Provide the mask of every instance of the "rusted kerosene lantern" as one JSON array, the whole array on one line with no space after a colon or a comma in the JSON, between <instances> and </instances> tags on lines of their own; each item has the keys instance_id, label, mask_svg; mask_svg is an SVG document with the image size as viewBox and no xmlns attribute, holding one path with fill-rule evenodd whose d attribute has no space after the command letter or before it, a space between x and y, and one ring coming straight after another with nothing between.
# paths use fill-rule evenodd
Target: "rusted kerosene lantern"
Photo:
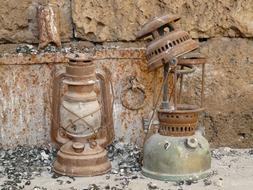
<instances>
[{"instance_id":1,"label":"rusted kerosene lantern","mask_svg":"<svg viewBox=\"0 0 253 190\"><path fill-rule=\"evenodd\" d=\"M104 147L110 143L111 143L114 137L114 132L112 118L112 92L110 89L110 77L108 72L96 72L95 64L93 62L90 58L82 54L76 54L68 57L70 61L66 68L66 73L57 75L54 83L53 102L53 124L53 137L60 146L54 166L54 171L62 175L75 176L91 176L103 174L107 172L111 169L111 165L107 157L107 152ZM64 94L61 99L61 83L65 84L66 89ZM97 93L99 87L100 89L100 99ZM97 84L99 80L101 85Z\"/></svg>"},{"instance_id":2,"label":"rusted kerosene lantern","mask_svg":"<svg viewBox=\"0 0 253 190\"><path fill-rule=\"evenodd\" d=\"M209 145L207 141L197 129L196 131L199 113L203 111L204 81L204 66L206 59L199 54L191 53L194 49L198 48L198 44L192 40L187 32L175 28L174 22L181 18L174 15L165 15L154 19L144 25L142 29L137 35L138 38L152 36L152 40L147 46L146 54L148 61L148 67L150 71L163 67L164 71L164 76L163 84L156 102L154 111L148 126L148 130L152 124L152 120L155 113L158 115L159 126L158 133L152 135L146 140L144 145L143 166L142 171L144 175L155 179L176 181L185 180L196 180L208 176L211 163ZM194 66L198 64L203 65L202 74L202 93L200 105L181 104L181 98L183 82L183 75L193 73L195 70ZM168 77L170 73L173 75L173 85L169 86ZM180 77L180 89L178 94L177 86L177 82ZM161 94L162 98L161 106L158 109L158 104Z\"/></svg>"}]
</instances>

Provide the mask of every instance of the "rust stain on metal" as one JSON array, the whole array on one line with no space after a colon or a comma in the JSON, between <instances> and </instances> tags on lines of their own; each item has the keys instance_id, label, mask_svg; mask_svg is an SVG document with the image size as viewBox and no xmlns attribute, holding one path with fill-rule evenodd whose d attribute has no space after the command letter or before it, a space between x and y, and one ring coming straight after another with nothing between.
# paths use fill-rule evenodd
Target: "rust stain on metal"
<instances>
[{"instance_id":1,"label":"rust stain on metal","mask_svg":"<svg viewBox=\"0 0 253 190\"><path fill-rule=\"evenodd\" d=\"M51 63L56 64L68 63L69 62L65 55L61 53L42 53L40 54L27 54L29 55L23 54L8 54L1 57L0 58L0 65L26 65L43 64L47 64Z\"/></svg>"},{"instance_id":2,"label":"rust stain on metal","mask_svg":"<svg viewBox=\"0 0 253 190\"><path fill-rule=\"evenodd\" d=\"M188 33L179 29L175 29L174 23L181 18L176 15L166 15L154 19L146 23L137 35L138 38L152 36L152 41L147 46L146 54L148 61L149 70L154 70L163 66L164 71L163 78L164 78L163 87L160 91L156 102L155 103L155 108L152 114L150 123L148 125L148 131L152 125L154 115L156 110L158 110L158 119L160 123L159 134L167 136L176 136L193 135L195 131L197 123L198 113L203 110L198 108L197 106L187 105L178 105L177 81L180 76L180 83L179 102L181 99L181 95L183 80L183 75L191 73L195 71L194 67L191 65L204 64L206 60L202 55L191 52L197 48L198 48L198 44L193 40L191 38ZM173 73L173 83L171 88L169 90L169 85L168 78L170 73ZM158 108L158 102L160 95L163 95L162 101L160 110ZM171 97L173 100L173 105L170 105ZM201 107L203 101L201 99Z\"/></svg>"},{"instance_id":3,"label":"rust stain on metal","mask_svg":"<svg viewBox=\"0 0 253 190\"><path fill-rule=\"evenodd\" d=\"M145 106L145 97L146 99L145 91L145 87L141 84L136 76L128 76L127 79L127 84L123 87L123 91L121 93L121 101L123 106L128 109L133 110L137 110Z\"/></svg>"},{"instance_id":4,"label":"rust stain on metal","mask_svg":"<svg viewBox=\"0 0 253 190\"><path fill-rule=\"evenodd\" d=\"M0 143L4 146L15 146L19 144L40 144L50 140L48 134L51 129L47 127L50 125L50 106L49 102L50 94L50 74L51 72L46 65L35 65L31 67L26 65L20 66L1 65L0 78L1 82L0 87L0 103L1 107L0 116L0 131L1 129ZM38 79L35 85L31 78L30 73L37 76Z\"/></svg>"},{"instance_id":5,"label":"rust stain on metal","mask_svg":"<svg viewBox=\"0 0 253 190\"><path fill-rule=\"evenodd\" d=\"M70 61L61 53L45 53L47 54L29 55L24 55L20 54L14 55L7 55L0 58L0 78L2 82L0 85L0 98L1 109L0 117L1 143L3 147L12 146L19 144L28 144L33 145L45 143L50 141L50 132L52 112L51 106L52 98L52 90L54 73L61 71L64 65ZM97 50L94 58L94 62L98 68L105 68L111 72L111 79L114 93L113 118L116 138L124 137L124 141L142 144L143 129L142 128L142 117L147 117L152 108L153 94L152 90L153 76L147 69L144 49L129 48L125 49L108 49ZM135 75L145 88L146 99L144 107L138 110L128 110L122 104L120 98L122 90L125 85L121 82L130 74Z\"/></svg>"},{"instance_id":6,"label":"rust stain on metal","mask_svg":"<svg viewBox=\"0 0 253 190\"><path fill-rule=\"evenodd\" d=\"M57 97L53 103L53 105L58 104L55 106L53 120L55 119L58 121L53 123L54 130L57 131L56 140L61 146L59 151L58 151L56 160L54 163L54 171L62 175L75 176L89 176L98 175L106 173L110 170L111 165L107 157L107 151L103 148L113 141L114 137L114 130L112 121L107 122L107 118L112 118L107 114L112 114L112 101L108 102L110 94L107 94L110 86L105 86L110 83L106 82L107 76L100 72L98 76L101 82L101 97L103 105L103 110L96 90L96 78L95 65L91 58L86 56L83 54L74 54L67 57L71 60L66 67L66 73L60 75L59 80L55 83L62 83L66 85L66 91L62 97ZM59 95L60 85L56 85L58 89L54 89L54 96Z\"/></svg>"},{"instance_id":7,"label":"rust stain on metal","mask_svg":"<svg viewBox=\"0 0 253 190\"><path fill-rule=\"evenodd\" d=\"M65 144L68 138L64 131L61 130L60 117L61 91L62 84L69 86L67 94L64 95L65 99L69 99L72 101L76 101L80 99L82 103L84 98L88 100L86 96L90 94L86 92L91 89L89 82L93 82L98 86L99 102L101 102L100 108L101 110L101 127L96 135L98 139L100 145L104 147L111 143L115 139L114 133L113 120L112 116L113 112L113 91L111 83L111 74L109 70L104 67L97 69L96 76L100 84L95 83L96 79L93 76L95 72L95 66L91 59L86 58L84 62L82 57L78 58L78 57L74 59L77 62L69 63L66 67L66 73L59 74L54 77L53 96L53 103L52 107L53 113L52 122L52 139L56 141L60 145ZM92 99L96 98L94 92L91 98ZM81 120L85 118L79 118ZM79 63L77 61L80 59ZM94 86L94 91L96 90Z\"/></svg>"},{"instance_id":8,"label":"rust stain on metal","mask_svg":"<svg viewBox=\"0 0 253 190\"><path fill-rule=\"evenodd\" d=\"M179 29L175 29L173 22L179 20L179 16L170 15L166 15L154 19L144 25L138 36L144 37L152 35L152 40L147 46L146 57L147 55L149 70L155 70L163 66L163 80L162 87L159 91L155 102L153 111L148 123L147 134L151 137L144 143L143 156L143 162L142 173L147 177L160 180L177 181L188 179L192 179L192 176L196 174L197 178L204 178L211 166L211 159L209 147L207 140L203 137L201 133L195 133L196 131L199 113L205 110L197 105L185 104L178 104L178 95L177 86L178 78L181 77L181 82L180 87L182 88L183 75L191 73L195 71L191 63L200 64L204 64L205 60L198 56L191 54L181 59L181 64L178 64L178 57L186 54L198 48L198 44L190 38L188 33ZM153 119L157 115L159 123L158 133L153 135L149 130L154 131ZM169 84L169 75L173 76L172 85ZM161 96L163 102L158 103ZM191 154L189 154L189 148L191 148ZM192 162L195 158L197 162ZM180 154L177 153L180 149ZM172 138L174 137L181 137L179 138Z\"/></svg>"},{"instance_id":9,"label":"rust stain on metal","mask_svg":"<svg viewBox=\"0 0 253 190\"><path fill-rule=\"evenodd\" d=\"M160 134L166 136L189 136L194 135L197 125L199 113L204 110L203 109L193 105L177 105L177 110L173 111L170 111L158 110L158 116L160 124L159 131Z\"/></svg>"},{"instance_id":10,"label":"rust stain on metal","mask_svg":"<svg viewBox=\"0 0 253 190\"><path fill-rule=\"evenodd\" d=\"M152 36L152 41L147 45L146 56L148 60L148 67L151 71L163 66L166 63L170 62L172 59L198 48L198 44L196 41L192 40L188 33L184 31L180 30L175 30L174 23L181 18L175 15L166 15L154 19L146 23L141 30L137 35L138 38L142 38Z\"/></svg>"},{"instance_id":11,"label":"rust stain on metal","mask_svg":"<svg viewBox=\"0 0 253 190\"><path fill-rule=\"evenodd\" d=\"M107 152L106 150L97 145L94 141L89 143L84 144L82 143L69 141L68 143L61 147L60 151L58 152L56 161L54 163L54 171L62 175L73 176L87 176L87 177L104 174L110 171L111 167L111 165L109 161L108 162Z\"/></svg>"},{"instance_id":12,"label":"rust stain on metal","mask_svg":"<svg viewBox=\"0 0 253 190\"><path fill-rule=\"evenodd\" d=\"M127 48L123 49L119 48L109 49L109 48L107 49L103 49L96 51L94 58L94 60L111 59L119 59L117 60L124 59L129 59L127 60L136 59L145 59L144 49L138 48Z\"/></svg>"},{"instance_id":13,"label":"rust stain on metal","mask_svg":"<svg viewBox=\"0 0 253 190\"><path fill-rule=\"evenodd\" d=\"M114 93L111 76L112 76L112 74L107 67L103 67L96 70L96 77L98 78L99 82L100 92L98 93L102 108L101 109L102 117L101 128L98 134L97 135L98 139L100 139L100 144L104 147L112 143L115 138L115 134L113 116Z\"/></svg>"},{"instance_id":14,"label":"rust stain on metal","mask_svg":"<svg viewBox=\"0 0 253 190\"><path fill-rule=\"evenodd\" d=\"M122 57L122 51L112 50L108 50L111 56L113 52L114 57L104 59L101 57L96 56L96 62L98 67L102 66L106 66L110 70L112 74L112 81L115 94L114 107L114 118L116 138L117 137L127 142L133 142L138 144L142 144L142 138L139 137L143 135L142 122L142 117L148 115L151 109L152 105L152 89L149 84L152 84L152 74L147 71L146 66L146 61L143 57L145 51L141 50L142 54L138 59L131 59L132 55L134 55L135 50L129 51L130 50L125 51L128 53L129 59L115 59L115 57ZM130 74L135 75L141 83L145 88L146 99L146 103L144 107L137 110L130 110L126 108L122 105L121 98L121 93L124 89L125 84L124 82L126 78Z\"/></svg>"}]
</instances>

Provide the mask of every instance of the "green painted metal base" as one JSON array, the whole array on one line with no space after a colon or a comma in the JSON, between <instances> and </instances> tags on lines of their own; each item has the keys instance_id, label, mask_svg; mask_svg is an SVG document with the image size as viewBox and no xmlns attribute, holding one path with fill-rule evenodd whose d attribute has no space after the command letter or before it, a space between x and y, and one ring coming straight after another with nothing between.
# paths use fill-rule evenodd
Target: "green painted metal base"
<instances>
[{"instance_id":1,"label":"green painted metal base","mask_svg":"<svg viewBox=\"0 0 253 190\"><path fill-rule=\"evenodd\" d=\"M147 177L150 178L165 181L183 181L190 180L194 181L206 178L210 176L211 174L211 170L206 171L198 173L191 174L179 175L171 175L160 173L149 171L144 168L142 168L142 174Z\"/></svg>"},{"instance_id":2,"label":"green painted metal base","mask_svg":"<svg viewBox=\"0 0 253 190\"><path fill-rule=\"evenodd\" d=\"M165 136L158 134L153 135L145 142L144 146L143 165L142 172L144 176L155 179L169 181L194 180L201 179L210 176L211 161L211 157L210 152L209 145L206 139L197 131L194 135L190 136L180 137Z\"/></svg>"}]
</instances>

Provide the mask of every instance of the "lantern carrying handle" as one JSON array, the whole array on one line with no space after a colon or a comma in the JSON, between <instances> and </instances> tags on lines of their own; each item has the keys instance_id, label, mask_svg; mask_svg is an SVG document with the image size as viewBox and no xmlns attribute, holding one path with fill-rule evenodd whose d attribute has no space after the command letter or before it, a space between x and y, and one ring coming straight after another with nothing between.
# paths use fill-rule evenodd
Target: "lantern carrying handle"
<instances>
[{"instance_id":1,"label":"lantern carrying handle","mask_svg":"<svg viewBox=\"0 0 253 190\"><path fill-rule=\"evenodd\" d=\"M110 71L107 67L103 66L101 67L103 68L96 70L96 75L100 82L100 90L102 106L101 107L101 116L102 121L101 126L99 133L97 133L97 135L99 139L103 139L105 136L105 142L101 144L107 145L111 144L115 138L115 134L113 120L113 107L115 99L115 96L112 81L112 75Z\"/></svg>"},{"instance_id":2,"label":"lantern carrying handle","mask_svg":"<svg viewBox=\"0 0 253 190\"><path fill-rule=\"evenodd\" d=\"M59 130L57 129L60 129L60 113L59 115L60 109L61 90L62 83L66 76L65 73L61 72L62 73L56 73L54 76L53 83L52 102L52 124L51 137L53 141L60 145L61 145L67 142L67 138L65 138L64 134L60 134Z\"/></svg>"}]
</instances>

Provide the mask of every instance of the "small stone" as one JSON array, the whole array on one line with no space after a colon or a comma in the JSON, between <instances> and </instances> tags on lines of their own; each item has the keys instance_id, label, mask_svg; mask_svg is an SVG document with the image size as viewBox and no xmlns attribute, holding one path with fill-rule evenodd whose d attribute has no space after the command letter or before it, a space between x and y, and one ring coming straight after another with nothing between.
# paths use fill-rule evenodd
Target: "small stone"
<instances>
[{"instance_id":1,"label":"small stone","mask_svg":"<svg viewBox=\"0 0 253 190\"><path fill-rule=\"evenodd\" d=\"M64 53L68 53L72 52L72 48L70 47L65 47L61 49L61 52Z\"/></svg>"},{"instance_id":2,"label":"small stone","mask_svg":"<svg viewBox=\"0 0 253 190\"><path fill-rule=\"evenodd\" d=\"M31 182L30 181L26 181L25 185L27 185L27 186L31 184Z\"/></svg>"},{"instance_id":3,"label":"small stone","mask_svg":"<svg viewBox=\"0 0 253 190\"><path fill-rule=\"evenodd\" d=\"M89 186L89 190L100 190L99 186L96 185L96 184L92 184Z\"/></svg>"},{"instance_id":4,"label":"small stone","mask_svg":"<svg viewBox=\"0 0 253 190\"><path fill-rule=\"evenodd\" d=\"M121 168L120 171L120 173L125 173L125 169Z\"/></svg>"},{"instance_id":5,"label":"small stone","mask_svg":"<svg viewBox=\"0 0 253 190\"><path fill-rule=\"evenodd\" d=\"M151 182L147 184L149 189L150 190L158 189L157 185L152 183L153 182Z\"/></svg>"},{"instance_id":6,"label":"small stone","mask_svg":"<svg viewBox=\"0 0 253 190\"><path fill-rule=\"evenodd\" d=\"M74 181L76 180L75 177L69 176L68 177Z\"/></svg>"},{"instance_id":7,"label":"small stone","mask_svg":"<svg viewBox=\"0 0 253 190\"><path fill-rule=\"evenodd\" d=\"M139 177L136 175L134 176L132 176L131 179L137 179Z\"/></svg>"},{"instance_id":8,"label":"small stone","mask_svg":"<svg viewBox=\"0 0 253 190\"><path fill-rule=\"evenodd\" d=\"M118 174L118 171L113 169L112 171L111 169L111 173L114 174Z\"/></svg>"},{"instance_id":9,"label":"small stone","mask_svg":"<svg viewBox=\"0 0 253 190\"><path fill-rule=\"evenodd\" d=\"M55 173L52 175L53 180L54 179L55 179L60 177L61 176Z\"/></svg>"},{"instance_id":10,"label":"small stone","mask_svg":"<svg viewBox=\"0 0 253 190\"><path fill-rule=\"evenodd\" d=\"M209 179L204 179L203 181L205 186L208 186L212 184L212 181Z\"/></svg>"},{"instance_id":11,"label":"small stone","mask_svg":"<svg viewBox=\"0 0 253 190\"><path fill-rule=\"evenodd\" d=\"M231 151L231 148L227 147L224 147L223 150L227 156Z\"/></svg>"},{"instance_id":12,"label":"small stone","mask_svg":"<svg viewBox=\"0 0 253 190\"><path fill-rule=\"evenodd\" d=\"M22 189L23 185L19 185L25 180L24 186L31 184L30 180L35 176L41 176L42 171L47 171L46 169L51 167L52 162L55 156L56 150L54 149L49 145L48 147L34 147L22 146L18 146L14 149L0 150L2 157L0 164L1 170L5 171L4 172L0 172L1 176L9 179L9 181L12 181L11 185L15 189L20 188L18 189ZM48 155L48 159L46 163L42 158L43 153L44 154ZM45 187L36 187L42 189Z\"/></svg>"},{"instance_id":13,"label":"small stone","mask_svg":"<svg viewBox=\"0 0 253 190\"><path fill-rule=\"evenodd\" d=\"M19 46L16 48L16 52L18 53L29 54L34 54L38 53L38 52L33 45L26 44L26 45Z\"/></svg>"},{"instance_id":14,"label":"small stone","mask_svg":"<svg viewBox=\"0 0 253 190\"><path fill-rule=\"evenodd\" d=\"M4 158L6 153L4 152L6 151L1 150L0 153L0 159L3 159Z\"/></svg>"},{"instance_id":15,"label":"small stone","mask_svg":"<svg viewBox=\"0 0 253 190\"><path fill-rule=\"evenodd\" d=\"M60 186L61 185L63 184L63 180L56 179L58 180L56 180Z\"/></svg>"},{"instance_id":16,"label":"small stone","mask_svg":"<svg viewBox=\"0 0 253 190\"><path fill-rule=\"evenodd\" d=\"M53 53L57 52L57 48L54 46L50 44L44 49L44 52Z\"/></svg>"},{"instance_id":17,"label":"small stone","mask_svg":"<svg viewBox=\"0 0 253 190\"><path fill-rule=\"evenodd\" d=\"M191 185L192 184L192 180L186 180L185 183L187 185Z\"/></svg>"},{"instance_id":18,"label":"small stone","mask_svg":"<svg viewBox=\"0 0 253 190\"><path fill-rule=\"evenodd\" d=\"M49 155L44 152L46 151L42 151L41 154L42 159L44 160L48 160L49 159Z\"/></svg>"},{"instance_id":19,"label":"small stone","mask_svg":"<svg viewBox=\"0 0 253 190\"><path fill-rule=\"evenodd\" d=\"M218 187L223 187L223 178L222 180L221 178L213 182L214 185Z\"/></svg>"},{"instance_id":20,"label":"small stone","mask_svg":"<svg viewBox=\"0 0 253 190\"><path fill-rule=\"evenodd\" d=\"M179 186L184 185L185 182L183 181L178 181L173 185L175 186Z\"/></svg>"}]
</instances>

